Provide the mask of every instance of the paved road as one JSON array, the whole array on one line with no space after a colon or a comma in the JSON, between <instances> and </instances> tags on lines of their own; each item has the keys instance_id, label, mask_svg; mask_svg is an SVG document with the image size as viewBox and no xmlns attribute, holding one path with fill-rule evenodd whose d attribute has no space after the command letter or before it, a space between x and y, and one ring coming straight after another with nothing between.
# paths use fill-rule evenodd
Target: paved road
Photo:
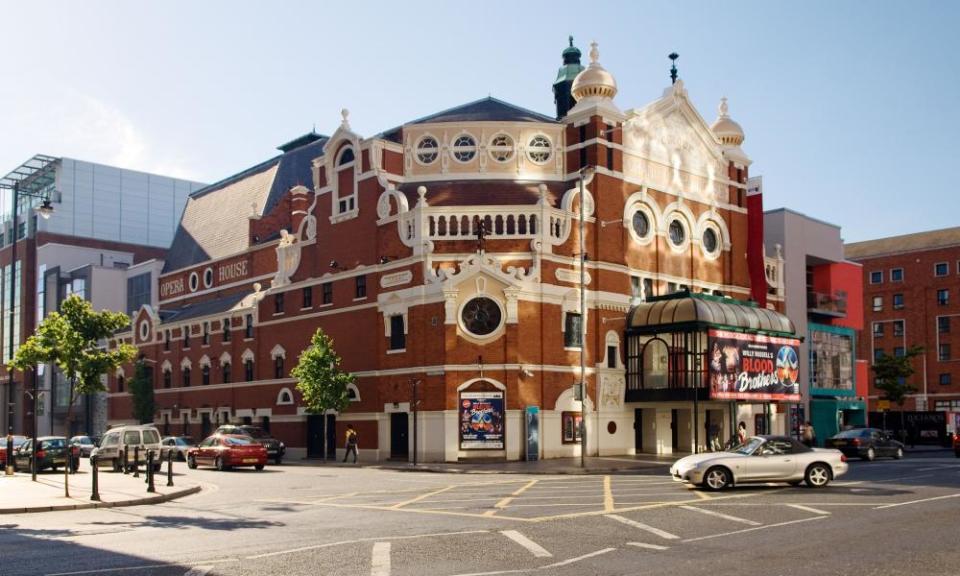
<instances>
[{"instance_id":1,"label":"paved road","mask_svg":"<svg viewBox=\"0 0 960 576\"><path fill-rule=\"evenodd\" d=\"M159 506L0 517L0 575L218 575L305 574L383 576L420 575L515 574L602 575L683 573L688 574L788 575L837 574L893 575L911 573L955 575L960 571L960 552L956 524L960 509L960 461L947 452L919 454L901 461L852 462L852 472L825 489L792 488L784 485L738 488L718 494L688 489L660 473L624 476L546 476L409 473L376 470L285 466L264 471L188 471L207 488L199 495Z\"/></svg>"}]
</instances>

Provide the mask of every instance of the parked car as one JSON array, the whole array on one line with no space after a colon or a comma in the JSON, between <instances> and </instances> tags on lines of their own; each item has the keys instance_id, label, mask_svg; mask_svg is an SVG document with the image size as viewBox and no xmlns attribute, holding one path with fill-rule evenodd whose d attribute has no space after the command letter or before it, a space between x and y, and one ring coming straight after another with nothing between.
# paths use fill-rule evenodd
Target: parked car
<instances>
[{"instance_id":1,"label":"parked car","mask_svg":"<svg viewBox=\"0 0 960 576\"><path fill-rule=\"evenodd\" d=\"M786 482L792 485L798 485L802 482L813 488L825 487L833 479L846 473L848 469L845 455L838 450L808 447L797 440L783 436L751 436L743 443L723 452L713 452L688 456L680 459L671 466L670 473L675 480L691 483L712 490L720 490L738 484L758 482Z\"/></svg>"},{"instance_id":2,"label":"parked car","mask_svg":"<svg viewBox=\"0 0 960 576\"><path fill-rule=\"evenodd\" d=\"M903 458L904 452L904 444L891 437L890 433L873 428L862 428L843 431L828 439L825 444L828 447L838 449L849 457L857 457L872 462L876 457L887 456L897 459Z\"/></svg>"},{"instance_id":3,"label":"parked car","mask_svg":"<svg viewBox=\"0 0 960 576\"><path fill-rule=\"evenodd\" d=\"M233 425L229 424L218 427L214 434L246 435L252 438L266 447L268 452L269 457L276 465L280 465L285 452L285 447L284 443L274 438L260 427L252 425Z\"/></svg>"},{"instance_id":4,"label":"parked car","mask_svg":"<svg viewBox=\"0 0 960 576\"><path fill-rule=\"evenodd\" d=\"M235 466L253 466L257 470L263 470L268 460L268 453L266 447L247 435L216 434L203 440L199 446L192 448L188 451L187 460L189 468L194 469L202 464L214 466L218 470L223 471Z\"/></svg>"},{"instance_id":5,"label":"parked car","mask_svg":"<svg viewBox=\"0 0 960 576\"><path fill-rule=\"evenodd\" d=\"M0 436L0 467L6 467L7 461L6 448L7 450L7 441L6 436ZM13 445L14 451L29 439L25 436L13 435Z\"/></svg>"},{"instance_id":6,"label":"parked car","mask_svg":"<svg viewBox=\"0 0 960 576\"><path fill-rule=\"evenodd\" d=\"M135 447L139 446L139 453L137 459L137 465L147 463L147 450L153 450L158 457L154 465L154 471L160 471L161 463L159 457L161 448L159 431L152 425L135 425L118 427L107 431L102 438L100 444L91 452L91 458L96 457L97 466L111 466L114 471L122 471L122 451L125 445L128 450L126 460L130 468L134 466Z\"/></svg>"},{"instance_id":7,"label":"parked car","mask_svg":"<svg viewBox=\"0 0 960 576\"><path fill-rule=\"evenodd\" d=\"M58 467L67 465L68 445L66 438L57 436L46 436L37 438L37 472L49 469L56 471ZM33 439L28 439L15 450L13 462L16 470L30 471L31 467L31 459L33 452Z\"/></svg>"},{"instance_id":8,"label":"parked car","mask_svg":"<svg viewBox=\"0 0 960 576\"><path fill-rule=\"evenodd\" d=\"M69 442L70 445L79 447L80 456L85 457L89 457L92 451L95 447L95 443L91 437L83 435L72 437Z\"/></svg>"},{"instance_id":9,"label":"parked car","mask_svg":"<svg viewBox=\"0 0 960 576\"><path fill-rule=\"evenodd\" d=\"M169 436L163 438L161 442L162 446L161 450L163 459L165 459L168 452L174 452L174 458L180 461L186 461L187 454L190 448L196 446L196 442L190 436Z\"/></svg>"}]
</instances>

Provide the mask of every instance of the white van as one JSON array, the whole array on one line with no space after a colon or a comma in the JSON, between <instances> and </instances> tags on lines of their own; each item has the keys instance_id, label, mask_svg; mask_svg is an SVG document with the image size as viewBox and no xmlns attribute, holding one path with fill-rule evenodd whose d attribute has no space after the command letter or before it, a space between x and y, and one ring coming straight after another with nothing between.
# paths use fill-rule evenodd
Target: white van
<instances>
[{"instance_id":1,"label":"white van","mask_svg":"<svg viewBox=\"0 0 960 576\"><path fill-rule=\"evenodd\" d=\"M107 431L91 454L91 460L96 457L97 466L111 466L114 471L122 471L122 451L126 445L128 466L133 466L134 460L135 447L139 446L138 464L147 463L147 450L153 450L156 458L154 466L155 471L160 471L161 437L155 426L149 425L122 426Z\"/></svg>"}]
</instances>

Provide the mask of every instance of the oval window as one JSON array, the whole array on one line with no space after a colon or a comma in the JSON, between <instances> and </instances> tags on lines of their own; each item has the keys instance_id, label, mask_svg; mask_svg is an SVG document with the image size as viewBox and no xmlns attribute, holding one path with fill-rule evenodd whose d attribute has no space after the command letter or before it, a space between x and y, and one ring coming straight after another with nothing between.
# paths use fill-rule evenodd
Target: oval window
<instances>
[{"instance_id":1,"label":"oval window","mask_svg":"<svg viewBox=\"0 0 960 576\"><path fill-rule=\"evenodd\" d=\"M712 228L707 228L703 234L702 242L704 250L711 255L716 252L718 247L718 237L716 231Z\"/></svg>"},{"instance_id":2,"label":"oval window","mask_svg":"<svg viewBox=\"0 0 960 576\"><path fill-rule=\"evenodd\" d=\"M685 242L685 229L682 223L678 219L674 219L670 224L669 229L669 236L673 245L680 246Z\"/></svg>"},{"instance_id":3,"label":"oval window","mask_svg":"<svg viewBox=\"0 0 960 576\"><path fill-rule=\"evenodd\" d=\"M465 304L461 312L461 320L464 328L471 334L477 336L486 336L497 330L501 326L503 315L500 306L492 299L485 297L476 297Z\"/></svg>"},{"instance_id":4,"label":"oval window","mask_svg":"<svg viewBox=\"0 0 960 576\"><path fill-rule=\"evenodd\" d=\"M639 210L634 213L632 219L632 227L634 232L638 238L643 239L648 236L650 229L649 217L642 211Z\"/></svg>"},{"instance_id":5,"label":"oval window","mask_svg":"<svg viewBox=\"0 0 960 576\"><path fill-rule=\"evenodd\" d=\"M203 279L205 288L210 288L213 284L213 272L212 268L208 268L204 270L204 275Z\"/></svg>"},{"instance_id":6,"label":"oval window","mask_svg":"<svg viewBox=\"0 0 960 576\"><path fill-rule=\"evenodd\" d=\"M460 162L467 162L473 159L476 153L476 141L471 135L462 135L457 137L453 144L452 150L454 158Z\"/></svg>"},{"instance_id":7,"label":"oval window","mask_svg":"<svg viewBox=\"0 0 960 576\"><path fill-rule=\"evenodd\" d=\"M416 152L418 161L423 164L430 164L435 161L439 153L439 146L437 140L430 136L425 136L417 143L417 152Z\"/></svg>"},{"instance_id":8,"label":"oval window","mask_svg":"<svg viewBox=\"0 0 960 576\"><path fill-rule=\"evenodd\" d=\"M189 277L189 287L191 292L195 292L199 286L199 276L197 272L192 272Z\"/></svg>"}]
</instances>

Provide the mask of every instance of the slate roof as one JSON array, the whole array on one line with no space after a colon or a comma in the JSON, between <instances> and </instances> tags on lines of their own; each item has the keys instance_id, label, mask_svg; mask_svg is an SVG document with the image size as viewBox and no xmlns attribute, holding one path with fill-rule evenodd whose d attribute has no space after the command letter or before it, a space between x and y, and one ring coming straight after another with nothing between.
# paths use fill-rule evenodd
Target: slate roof
<instances>
[{"instance_id":1,"label":"slate roof","mask_svg":"<svg viewBox=\"0 0 960 576\"><path fill-rule=\"evenodd\" d=\"M844 247L844 255L846 259L855 260L886 255L956 246L960 246L960 227L942 229L847 244Z\"/></svg>"},{"instance_id":2,"label":"slate roof","mask_svg":"<svg viewBox=\"0 0 960 576\"><path fill-rule=\"evenodd\" d=\"M187 305L179 308L166 308L160 310L159 315L164 323L179 322L199 317L213 315L229 311L235 307L246 297L252 293L248 291L235 293L221 298Z\"/></svg>"},{"instance_id":3,"label":"slate roof","mask_svg":"<svg viewBox=\"0 0 960 576\"><path fill-rule=\"evenodd\" d=\"M503 101L492 97L488 97L452 108L409 122L409 124L438 123L449 122L500 121L517 122L558 123L557 119Z\"/></svg>"},{"instance_id":4,"label":"slate roof","mask_svg":"<svg viewBox=\"0 0 960 576\"><path fill-rule=\"evenodd\" d=\"M291 187L301 184L313 189L311 161L322 154L327 137L311 138L301 137L307 144L295 148L231 177L196 191L189 197L165 262L164 273L240 252L249 247L249 217L252 213L252 205L256 203L258 215L268 214Z\"/></svg>"}]
</instances>

